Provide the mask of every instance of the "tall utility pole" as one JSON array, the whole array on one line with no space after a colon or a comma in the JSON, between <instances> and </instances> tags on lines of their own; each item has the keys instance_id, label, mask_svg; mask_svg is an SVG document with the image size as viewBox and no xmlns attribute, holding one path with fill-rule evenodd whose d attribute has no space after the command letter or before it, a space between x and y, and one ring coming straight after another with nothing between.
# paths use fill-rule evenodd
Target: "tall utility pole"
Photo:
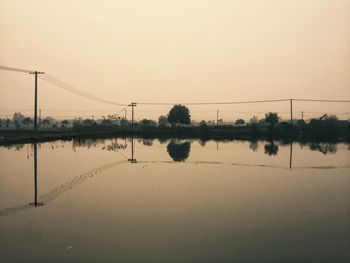
<instances>
[{"instance_id":1,"label":"tall utility pole","mask_svg":"<svg viewBox=\"0 0 350 263\"><path fill-rule=\"evenodd\" d=\"M290 117L291 125L293 125L293 99L290 99Z\"/></svg>"},{"instance_id":2,"label":"tall utility pole","mask_svg":"<svg viewBox=\"0 0 350 263\"><path fill-rule=\"evenodd\" d=\"M132 108L132 129L134 126L134 107L136 107L137 103L133 102L127 106L131 106Z\"/></svg>"},{"instance_id":3,"label":"tall utility pole","mask_svg":"<svg viewBox=\"0 0 350 263\"><path fill-rule=\"evenodd\" d=\"M219 110L217 110L217 119L216 124L218 127L219 114Z\"/></svg>"},{"instance_id":4,"label":"tall utility pole","mask_svg":"<svg viewBox=\"0 0 350 263\"><path fill-rule=\"evenodd\" d=\"M303 111L301 112L302 120L304 120L304 112Z\"/></svg>"},{"instance_id":5,"label":"tall utility pole","mask_svg":"<svg viewBox=\"0 0 350 263\"><path fill-rule=\"evenodd\" d=\"M127 117L127 109L125 107L124 114L125 114L124 118L126 121Z\"/></svg>"},{"instance_id":6,"label":"tall utility pole","mask_svg":"<svg viewBox=\"0 0 350 263\"><path fill-rule=\"evenodd\" d=\"M43 72L33 71L35 72L30 72L30 74L34 74L35 76L35 83L34 100L34 132L38 131L37 130L37 107L38 99L37 101L38 89L38 74L44 74L44 72Z\"/></svg>"}]
</instances>

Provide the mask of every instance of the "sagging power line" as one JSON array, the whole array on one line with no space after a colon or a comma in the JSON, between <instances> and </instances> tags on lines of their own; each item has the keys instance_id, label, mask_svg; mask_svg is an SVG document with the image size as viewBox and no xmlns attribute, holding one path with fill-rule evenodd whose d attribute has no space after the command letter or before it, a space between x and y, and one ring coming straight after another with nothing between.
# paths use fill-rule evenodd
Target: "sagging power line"
<instances>
[{"instance_id":1,"label":"sagging power line","mask_svg":"<svg viewBox=\"0 0 350 263\"><path fill-rule=\"evenodd\" d=\"M137 104L141 105L150 106L171 105L180 104L192 106L215 105L249 104L263 103L286 102L290 102L290 119L292 123L293 117L293 103L298 101L303 102L316 102L339 103L349 103L350 100L339 100L317 99L307 99L303 98L299 99L286 99L288 98L280 99L259 100L237 101L211 102L137 102L139 103L133 102L131 104L125 103L121 103L108 100L98 97L83 90L77 88L72 85L53 76L43 72L11 67L4 66L0 66L0 70L4 70L17 72L35 74L35 109L34 114L35 118L34 125L34 130L36 130L37 102L37 87L38 83L37 79L38 77L43 80L57 87L72 93L76 95L84 97L98 102L112 105L117 106L125 106L118 115L124 111L126 119L126 111L128 107L132 107L132 124L134 121L134 108Z\"/></svg>"}]
</instances>

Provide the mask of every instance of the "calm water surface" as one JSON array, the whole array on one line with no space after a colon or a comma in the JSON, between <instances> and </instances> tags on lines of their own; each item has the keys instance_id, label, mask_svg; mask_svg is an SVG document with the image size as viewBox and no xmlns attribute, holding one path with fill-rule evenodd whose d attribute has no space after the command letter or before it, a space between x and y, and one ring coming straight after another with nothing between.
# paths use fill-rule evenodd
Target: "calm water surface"
<instances>
[{"instance_id":1,"label":"calm water surface","mask_svg":"<svg viewBox=\"0 0 350 263\"><path fill-rule=\"evenodd\" d=\"M55 142L0 147L0 262L7 262L337 262L350 262L350 149L348 144L282 144L275 142L249 142L237 141L225 142L189 140L146 140L129 138L94 141Z\"/></svg>"}]
</instances>

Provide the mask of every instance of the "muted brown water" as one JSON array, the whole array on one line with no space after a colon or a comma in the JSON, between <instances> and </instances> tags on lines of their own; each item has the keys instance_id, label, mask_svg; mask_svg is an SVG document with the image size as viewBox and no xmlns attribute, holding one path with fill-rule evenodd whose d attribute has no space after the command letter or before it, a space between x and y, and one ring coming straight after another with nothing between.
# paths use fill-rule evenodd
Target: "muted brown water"
<instances>
[{"instance_id":1,"label":"muted brown water","mask_svg":"<svg viewBox=\"0 0 350 263\"><path fill-rule=\"evenodd\" d=\"M35 145L21 145L9 148L0 147L0 232L1 262L181 262L350 262L350 146L343 144L284 145L265 142L206 142L185 140L181 141L134 140L132 149L131 139L113 139L104 141L70 142L53 142L37 144L37 173L35 189L34 163Z\"/></svg>"}]
</instances>

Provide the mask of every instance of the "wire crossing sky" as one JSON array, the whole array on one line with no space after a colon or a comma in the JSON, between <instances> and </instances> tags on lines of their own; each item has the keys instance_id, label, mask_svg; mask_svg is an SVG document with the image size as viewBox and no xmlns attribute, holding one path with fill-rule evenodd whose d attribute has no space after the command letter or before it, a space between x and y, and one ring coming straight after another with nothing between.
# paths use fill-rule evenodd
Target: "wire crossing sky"
<instances>
[{"instance_id":1,"label":"wire crossing sky","mask_svg":"<svg viewBox=\"0 0 350 263\"><path fill-rule=\"evenodd\" d=\"M263 100L241 101L235 101L213 102L137 102L137 104L142 105L149 105L153 106L160 105L173 105L177 104L192 105L215 105L238 104L248 104L261 103L280 102L293 100L294 101L320 102L326 102L349 103L350 100L330 100L324 99L320 100L314 99L300 99L296 98L294 99L277 99ZM107 104L119 106L128 106L128 104L117 103L97 97L73 86L72 85L46 73L38 76L40 78L59 88L63 89L76 95L85 97L95 101ZM0 66L0 69L5 70L27 73L33 72L33 70L28 70L17 68L2 66ZM121 110L122 112L125 108Z\"/></svg>"}]
</instances>

